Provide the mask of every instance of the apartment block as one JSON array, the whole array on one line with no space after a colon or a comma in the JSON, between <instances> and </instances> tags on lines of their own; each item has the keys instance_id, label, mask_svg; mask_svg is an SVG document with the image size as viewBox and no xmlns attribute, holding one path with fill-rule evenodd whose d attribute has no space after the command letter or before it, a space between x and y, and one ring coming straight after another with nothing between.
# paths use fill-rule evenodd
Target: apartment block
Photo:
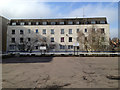
<instances>
[{"instance_id":1,"label":"apartment block","mask_svg":"<svg viewBox=\"0 0 120 90\"><path fill-rule=\"evenodd\" d=\"M1 16L0 17L0 53L5 53L7 49L7 25L9 21L9 20Z\"/></svg>"},{"instance_id":2,"label":"apartment block","mask_svg":"<svg viewBox=\"0 0 120 90\"><path fill-rule=\"evenodd\" d=\"M97 17L95 18L74 18L50 19L11 19L7 29L7 51L29 51L39 51L44 50L48 52L51 51L73 51L75 47L76 47L78 51L85 50L85 42L83 42L83 41L91 39L89 34L91 34L91 29L97 31L99 31L103 34L99 34L92 39L99 37L100 36L102 36L100 40L104 39L103 41L103 45L108 46L109 44L109 25L106 18L104 17ZM83 35L84 33L84 37L80 37ZM84 38L85 39L80 39L80 38ZM82 35L80 34L81 32L82 34ZM97 42L98 40L96 38ZM94 41L96 41L95 40L91 40ZM88 44L90 43L86 43ZM89 46L91 45L87 45Z\"/></svg>"}]
</instances>

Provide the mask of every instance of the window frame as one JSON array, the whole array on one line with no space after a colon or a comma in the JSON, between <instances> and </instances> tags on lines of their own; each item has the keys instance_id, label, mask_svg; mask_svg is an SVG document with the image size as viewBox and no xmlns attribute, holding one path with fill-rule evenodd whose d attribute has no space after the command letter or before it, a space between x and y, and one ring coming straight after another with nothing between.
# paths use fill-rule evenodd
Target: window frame
<instances>
[{"instance_id":1,"label":"window frame","mask_svg":"<svg viewBox=\"0 0 120 90\"><path fill-rule=\"evenodd\" d=\"M65 24L63 20L63 23L62 21L58 23L61 25L64 25Z\"/></svg>"},{"instance_id":2,"label":"window frame","mask_svg":"<svg viewBox=\"0 0 120 90\"><path fill-rule=\"evenodd\" d=\"M15 29L12 29L12 35L15 34ZM14 30L14 34L13 32Z\"/></svg>"},{"instance_id":3,"label":"window frame","mask_svg":"<svg viewBox=\"0 0 120 90\"><path fill-rule=\"evenodd\" d=\"M21 29L20 31L20 35L23 35L24 34L24 30Z\"/></svg>"},{"instance_id":4,"label":"window frame","mask_svg":"<svg viewBox=\"0 0 120 90\"><path fill-rule=\"evenodd\" d=\"M64 37L61 37L61 42L64 42Z\"/></svg>"},{"instance_id":5,"label":"window frame","mask_svg":"<svg viewBox=\"0 0 120 90\"><path fill-rule=\"evenodd\" d=\"M37 28L36 30L36 34L40 33L39 32Z\"/></svg>"},{"instance_id":6,"label":"window frame","mask_svg":"<svg viewBox=\"0 0 120 90\"><path fill-rule=\"evenodd\" d=\"M16 41L14 37L11 38L11 43L15 43L15 41Z\"/></svg>"},{"instance_id":7,"label":"window frame","mask_svg":"<svg viewBox=\"0 0 120 90\"><path fill-rule=\"evenodd\" d=\"M51 25L56 25L56 22L51 22Z\"/></svg>"},{"instance_id":8,"label":"window frame","mask_svg":"<svg viewBox=\"0 0 120 90\"><path fill-rule=\"evenodd\" d=\"M25 22L20 22L20 25L25 25Z\"/></svg>"},{"instance_id":9,"label":"window frame","mask_svg":"<svg viewBox=\"0 0 120 90\"><path fill-rule=\"evenodd\" d=\"M91 24L96 24L96 21L91 21Z\"/></svg>"},{"instance_id":10,"label":"window frame","mask_svg":"<svg viewBox=\"0 0 120 90\"><path fill-rule=\"evenodd\" d=\"M42 34L46 34L46 29L43 29L42 32Z\"/></svg>"},{"instance_id":11,"label":"window frame","mask_svg":"<svg viewBox=\"0 0 120 90\"><path fill-rule=\"evenodd\" d=\"M99 24L105 24L105 21L103 20L99 22L101 23Z\"/></svg>"},{"instance_id":12,"label":"window frame","mask_svg":"<svg viewBox=\"0 0 120 90\"><path fill-rule=\"evenodd\" d=\"M64 34L65 33L63 28L62 30L61 28L61 34Z\"/></svg>"},{"instance_id":13,"label":"window frame","mask_svg":"<svg viewBox=\"0 0 120 90\"><path fill-rule=\"evenodd\" d=\"M20 39L20 43L23 43L24 42L24 38L21 37ZM22 40L21 41L21 39L22 39Z\"/></svg>"},{"instance_id":14,"label":"window frame","mask_svg":"<svg viewBox=\"0 0 120 90\"><path fill-rule=\"evenodd\" d=\"M31 29L28 29L28 33L30 34L31 33Z\"/></svg>"},{"instance_id":15,"label":"window frame","mask_svg":"<svg viewBox=\"0 0 120 90\"><path fill-rule=\"evenodd\" d=\"M73 34L72 29L69 29L69 34ZM70 31L71 31L71 32L70 33Z\"/></svg>"},{"instance_id":16,"label":"window frame","mask_svg":"<svg viewBox=\"0 0 120 90\"><path fill-rule=\"evenodd\" d=\"M68 21L68 25L73 25L73 21Z\"/></svg>"},{"instance_id":17,"label":"window frame","mask_svg":"<svg viewBox=\"0 0 120 90\"><path fill-rule=\"evenodd\" d=\"M80 30L78 27L76 31L78 33Z\"/></svg>"},{"instance_id":18,"label":"window frame","mask_svg":"<svg viewBox=\"0 0 120 90\"><path fill-rule=\"evenodd\" d=\"M28 42L32 41L31 40L30 36L28 39Z\"/></svg>"},{"instance_id":19,"label":"window frame","mask_svg":"<svg viewBox=\"0 0 120 90\"><path fill-rule=\"evenodd\" d=\"M47 25L47 22L42 22L42 25Z\"/></svg>"},{"instance_id":20,"label":"window frame","mask_svg":"<svg viewBox=\"0 0 120 90\"><path fill-rule=\"evenodd\" d=\"M51 37L51 42L55 42L54 39L54 37Z\"/></svg>"},{"instance_id":21,"label":"window frame","mask_svg":"<svg viewBox=\"0 0 120 90\"><path fill-rule=\"evenodd\" d=\"M86 34L88 32L87 28L85 28L84 31Z\"/></svg>"},{"instance_id":22,"label":"window frame","mask_svg":"<svg viewBox=\"0 0 120 90\"><path fill-rule=\"evenodd\" d=\"M55 34L54 29L51 29L51 34Z\"/></svg>"},{"instance_id":23,"label":"window frame","mask_svg":"<svg viewBox=\"0 0 120 90\"><path fill-rule=\"evenodd\" d=\"M78 21L76 21L76 25L79 25L81 23Z\"/></svg>"},{"instance_id":24,"label":"window frame","mask_svg":"<svg viewBox=\"0 0 120 90\"><path fill-rule=\"evenodd\" d=\"M12 26L15 26L16 24L16 22L12 22Z\"/></svg>"},{"instance_id":25,"label":"window frame","mask_svg":"<svg viewBox=\"0 0 120 90\"><path fill-rule=\"evenodd\" d=\"M72 37L70 37L69 38L69 42L73 42ZM71 41L70 39L71 38Z\"/></svg>"},{"instance_id":26,"label":"window frame","mask_svg":"<svg viewBox=\"0 0 120 90\"><path fill-rule=\"evenodd\" d=\"M16 45L9 45L9 50L15 50L16 46ZM13 48L10 47L12 46Z\"/></svg>"},{"instance_id":27,"label":"window frame","mask_svg":"<svg viewBox=\"0 0 120 90\"><path fill-rule=\"evenodd\" d=\"M68 45L68 49L73 49L73 45Z\"/></svg>"}]
</instances>

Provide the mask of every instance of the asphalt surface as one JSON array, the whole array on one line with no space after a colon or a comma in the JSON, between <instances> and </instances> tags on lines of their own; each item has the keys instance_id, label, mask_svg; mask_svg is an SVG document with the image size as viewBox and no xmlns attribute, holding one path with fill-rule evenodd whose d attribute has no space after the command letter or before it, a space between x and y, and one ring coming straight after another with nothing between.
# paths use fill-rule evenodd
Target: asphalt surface
<instances>
[{"instance_id":1,"label":"asphalt surface","mask_svg":"<svg viewBox=\"0 0 120 90\"><path fill-rule=\"evenodd\" d=\"M2 70L2 87L5 88L57 88L55 87L62 88L117 88L118 86L118 80L112 80L106 77L109 75L118 75L118 57L17 57L15 58L16 57L12 58L3 59Z\"/></svg>"}]
</instances>

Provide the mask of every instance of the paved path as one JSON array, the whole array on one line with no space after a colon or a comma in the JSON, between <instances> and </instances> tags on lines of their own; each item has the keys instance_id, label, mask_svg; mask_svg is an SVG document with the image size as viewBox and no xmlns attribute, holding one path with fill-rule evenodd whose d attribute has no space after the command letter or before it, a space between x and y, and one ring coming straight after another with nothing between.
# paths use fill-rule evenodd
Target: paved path
<instances>
[{"instance_id":1,"label":"paved path","mask_svg":"<svg viewBox=\"0 0 120 90\"><path fill-rule=\"evenodd\" d=\"M118 73L118 57L21 57L19 58L15 58L5 59L3 60L4 64L2 65L3 73L2 71L3 80L3 84L2 82L3 88L37 88L54 87L73 88L117 88L118 86L118 80L111 80L105 77L108 75L117 75Z\"/></svg>"}]
</instances>

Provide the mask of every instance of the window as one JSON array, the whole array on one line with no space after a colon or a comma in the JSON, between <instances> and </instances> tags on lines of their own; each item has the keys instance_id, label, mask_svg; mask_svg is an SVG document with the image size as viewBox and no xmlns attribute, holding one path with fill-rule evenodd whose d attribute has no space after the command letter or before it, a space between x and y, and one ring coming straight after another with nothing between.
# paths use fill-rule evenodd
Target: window
<instances>
[{"instance_id":1,"label":"window","mask_svg":"<svg viewBox=\"0 0 120 90\"><path fill-rule=\"evenodd\" d=\"M47 22L42 22L43 25L47 25Z\"/></svg>"},{"instance_id":2,"label":"window","mask_svg":"<svg viewBox=\"0 0 120 90\"><path fill-rule=\"evenodd\" d=\"M54 34L54 29L51 29L51 34Z\"/></svg>"},{"instance_id":3,"label":"window","mask_svg":"<svg viewBox=\"0 0 120 90\"><path fill-rule=\"evenodd\" d=\"M100 24L105 24L105 21L100 21Z\"/></svg>"},{"instance_id":4,"label":"window","mask_svg":"<svg viewBox=\"0 0 120 90\"><path fill-rule=\"evenodd\" d=\"M64 34L64 29L61 29L61 34Z\"/></svg>"},{"instance_id":5,"label":"window","mask_svg":"<svg viewBox=\"0 0 120 90\"><path fill-rule=\"evenodd\" d=\"M71 21L69 21L68 24L71 25L74 23Z\"/></svg>"},{"instance_id":6,"label":"window","mask_svg":"<svg viewBox=\"0 0 120 90\"><path fill-rule=\"evenodd\" d=\"M96 22L95 21L91 21L91 24L95 24Z\"/></svg>"},{"instance_id":7,"label":"window","mask_svg":"<svg viewBox=\"0 0 120 90\"><path fill-rule=\"evenodd\" d=\"M101 28L101 34L105 33L105 32L104 28Z\"/></svg>"},{"instance_id":8,"label":"window","mask_svg":"<svg viewBox=\"0 0 120 90\"><path fill-rule=\"evenodd\" d=\"M28 33L30 34L31 33L31 29L28 29Z\"/></svg>"},{"instance_id":9,"label":"window","mask_svg":"<svg viewBox=\"0 0 120 90\"><path fill-rule=\"evenodd\" d=\"M11 38L11 42L14 43L15 43L15 38Z\"/></svg>"},{"instance_id":10,"label":"window","mask_svg":"<svg viewBox=\"0 0 120 90\"><path fill-rule=\"evenodd\" d=\"M24 25L24 22L21 22L20 25Z\"/></svg>"},{"instance_id":11,"label":"window","mask_svg":"<svg viewBox=\"0 0 120 90\"><path fill-rule=\"evenodd\" d=\"M11 50L15 50L15 45L9 45L9 49Z\"/></svg>"},{"instance_id":12,"label":"window","mask_svg":"<svg viewBox=\"0 0 120 90\"><path fill-rule=\"evenodd\" d=\"M36 33L38 33L38 29L36 29Z\"/></svg>"},{"instance_id":13,"label":"window","mask_svg":"<svg viewBox=\"0 0 120 90\"><path fill-rule=\"evenodd\" d=\"M51 22L51 25L55 25L57 23L55 22Z\"/></svg>"},{"instance_id":14,"label":"window","mask_svg":"<svg viewBox=\"0 0 120 90\"><path fill-rule=\"evenodd\" d=\"M20 34L24 34L23 30L20 30Z\"/></svg>"},{"instance_id":15,"label":"window","mask_svg":"<svg viewBox=\"0 0 120 90\"><path fill-rule=\"evenodd\" d=\"M46 37L43 37L43 41L46 42Z\"/></svg>"},{"instance_id":16,"label":"window","mask_svg":"<svg viewBox=\"0 0 120 90\"><path fill-rule=\"evenodd\" d=\"M52 36L51 38L51 42L54 42L54 38Z\"/></svg>"},{"instance_id":17,"label":"window","mask_svg":"<svg viewBox=\"0 0 120 90\"><path fill-rule=\"evenodd\" d=\"M16 25L16 22L13 22L12 25Z\"/></svg>"},{"instance_id":18,"label":"window","mask_svg":"<svg viewBox=\"0 0 120 90\"><path fill-rule=\"evenodd\" d=\"M85 41L87 41L87 37L85 37Z\"/></svg>"},{"instance_id":19,"label":"window","mask_svg":"<svg viewBox=\"0 0 120 90\"><path fill-rule=\"evenodd\" d=\"M38 46L35 46L35 49L38 50Z\"/></svg>"},{"instance_id":20,"label":"window","mask_svg":"<svg viewBox=\"0 0 120 90\"><path fill-rule=\"evenodd\" d=\"M60 49L65 49L65 45L60 45Z\"/></svg>"},{"instance_id":21,"label":"window","mask_svg":"<svg viewBox=\"0 0 120 90\"><path fill-rule=\"evenodd\" d=\"M12 30L12 34L15 34L15 30Z\"/></svg>"},{"instance_id":22,"label":"window","mask_svg":"<svg viewBox=\"0 0 120 90\"><path fill-rule=\"evenodd\" d=\"M79 25L79 21L77 21L76 24Z\"/></svg>"},{"instance_id":23,"label":"window","mask_svg":"<svg viewBox=\"0 0 120 90\"><path fill-rule=\"evenodd\" d=\"M86 24L88 24L87 20L85 23Z\"/></svg>"},{"instance_id":24,"label":"window","mask_svg":"<svg viewBox=\"0 0 120 90\"><path fill-rule=\"evenodd\" d=\"M46 34L46 29L43 29L43 34Z\"/></svg>"},{"instance_id":25,"label":"window","mask_svg":"<svg viewBox=\"0 0 120 90\"><path fill-rule=\"evenodd\" d=\"M61 37L61 42L64 42L64 37Z\"/></svg>"},{"instance_id":26,"label":"window","mask_svg":"<svg viewBox=\"0 0 120 90\"><path fill-rule=\"evenodd\" d=\"M77 34L79 31L79 29L77 29Z\"/></svg>"},{"instance_id":27,"label":"window","mask_svg":"<svg viewBox=\"0 0 120 90\"><path fill-rule=\"evenodd\" d=\"M73 45L68 45L68 49L73 49Z\"/></svg>"},{"instance_id":28,"label":"window","mask_svg":"<svg viewBox=\"0 0 120 90\"><path fill-rule=\"evenodd\" d=\"M64 22L59 22L60 25L64 25Z\"/></svg>"},{"instance_id":29,"label":"window","mask_svg":"<svg viewBox=\"0 0 120 90\"><path fill-rule=\"evenodd\" d=\"M69 29L69 34L72 34L72 29Z\"/></svg>"},{"instance_id":30,"label":"window","mask_svg":"<svg viewBox=\"0 0 120 90\"><path fill-rule=\"evenodd\" d=\"M69 42L72 42L72 37L69 37Z\"/></svg>"},{"instance_id":31,"label":"window","mask_svg":"<svg viewBox=\"0 0 120 90\"><path fill-rule=\"evenodd\" d=\"M31 38L28 38L28 41L31 41Z\"/></svg>"},{"instance_id":32,"label":"window","mask_svg":"<svg viewBox=\"0 0 120 90\"><path fill-rule=\"evenodd\" d=\"M85 32L87 32L87 29L85 29Z\"/></svg>"},{"instance_id":33,"label":"window","mask_svg":"<svg viewBox=\"0 0 120 90\"><path fill-rule=\"evenodd\" d=\"M36 25L39 25L39 22L36 22Z\"/></svg>"},{"instance_id":34,"label":"window","mask_svg":"<svg viewBox=\"0 0 120 90\"><path fill-rule=\"evenodd\" d=\"M20 38L20 43L23 43L23 38Z\"/></svg>"},{"instance_id":35,"label":"window","mask_svg":"<svg viewBox=\"0 0 120 90\"><path fill-rule=\"evenodd\" d=\"M31 22L28 22L28 25L31 25Z\"/></svg>"}]
</instances>

